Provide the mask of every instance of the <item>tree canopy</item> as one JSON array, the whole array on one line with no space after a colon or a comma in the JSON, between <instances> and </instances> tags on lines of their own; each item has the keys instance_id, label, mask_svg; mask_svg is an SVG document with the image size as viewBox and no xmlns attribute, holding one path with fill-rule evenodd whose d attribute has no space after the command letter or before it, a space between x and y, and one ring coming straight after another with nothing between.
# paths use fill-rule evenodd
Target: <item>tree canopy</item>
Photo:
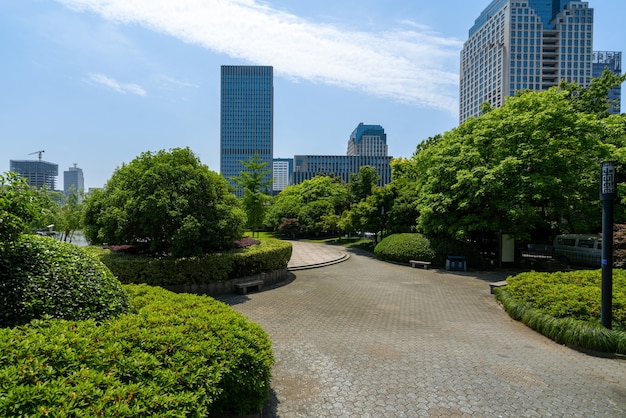
<instances>
[{"instance_id":1,"label":"tree canopy","mask_svg":"<svg viewBox=\"0 0 626 418\"><path fill-rule=\"evenodd\" d=\"M336 227L336 222L348 205L348 189L338 178L320 175L299 184L288 186L278 195L273 200L266 217L266 225L276 231L284 222L288 222L290 234L298 232L306 235L326 232L330 232L328 228ZM294 232L294 225L298 225L298 230Z\"/></svg>"},{"instance_id":2,"label":"tree canopy","mask_svg":"<svg viewBox=\"0 0 626 418\"><path fill-rule=\"evenodd\" d=\"M95 192L86 200L85 223L85 236L91 243L126 244L146 244L153 253L186 256L196 254L201 251L221 248L241 237L246 218L235 196L230 192L227 180L202 164L189 148L176 148L169 151L145 152L129 163L117 168L103 190Z\"/></svg>"},{"instance_id":3,"label":"tree canopy","mask_svg":"<svg viewBox=\"0 0 626 418\"><path fill-rule=\"evenodd\" d=\"M413 158L417 180L415 186L418 192L417 208L419 212L418 228L427 234L466 237L481 233L502 231L523 237L536 228L548 227L565 229L573 232L593 230L599 226L598 181L599 161L616 156L616 149L623 146L625 130L624 116L597 118L595 114L578 111L569 91L552 89L544 92L526 92L510 98L503 107L491 110L478 118L471 118L461 125L418 149Z\"/></svg>"}]
</instances>

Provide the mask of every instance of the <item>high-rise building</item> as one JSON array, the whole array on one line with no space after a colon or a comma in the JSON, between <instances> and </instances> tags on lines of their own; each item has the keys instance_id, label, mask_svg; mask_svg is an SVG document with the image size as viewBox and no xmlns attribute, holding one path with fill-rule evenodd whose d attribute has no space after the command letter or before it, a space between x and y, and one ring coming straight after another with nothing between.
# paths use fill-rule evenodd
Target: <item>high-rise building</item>
<instances>
[{"instance_id":1,"label":"high-rise building","mask_svg":"<svg viewBox=\"0 0 626 418\"><path fill-rule=\"evenodd\" d=\"M365 156L388 156L388 147L386 141L386 135L382 126L378 125L365 125L361 122L351 134L348 144L347 155L350 156L356 156L360 155Z\"/></svg>"},{"instance_id":2,"label":"high-rise building","mask_svg":"<svg viewBox=\"0 0 626 418\"><path fill-rule=\"evenodd\" d=\"M351 174L357 174L362 166L367 166L374 167L379 177L378 185L382 187L391 182L391 161L392 157L386 156L374 156L320 155L295 155L294 161L293 184L298 184L306 180L309 180L318 175L326 175L340 178L344 182L349 182Z\"/></svg>"},{"instance_id":3,"label":"high-rise building","mask_svg":"<svg viewBox=\"0 0 626 418\"><path fill-rule=\"evenodd\" d=\"M613 74L622 75L622 53L613 51L594 51L593 56L592 74L594 78L600 77L605 69L609 69ZM610 90L608 99L610 104L609 112L615 114L621 114L621 85Z\"/></svg>"},{"instance_id":4,"label":"high-rise building","mask_svg":"<svg viewBox=\"0 0 626 418\"><path fill-rule=\"evenodd\" d=\"M274 194L278 193L284 189L291 184L291 180L293 169L293 159L285 158L275 158L273 161L273 178L272 189Z\"/></svg>"},{"instance_id":5,"label":"high-rise building","mask_svg":"<svg viewBox=\"0 0 626 418\"><path fill-rule=\"evenodd\" d=\"M56 190L56 178L58 175L58 164L48 162L40 160L10 160L10 171L16 173L27 180L30 185L36 187L41 188L45 186L50 190Z\"/></svg>"},{"instance_id":6,"label":"high-rise building","mask_svg":"<svg viewBox=\"0 0 626 418\"><path fill-rule=\"evenodd\" d=\"M475 21L461 52L460 85L460 113L459 118L461 123L470 117L480 115L481 105L486 102L495 107L502 106L506 97L513 95L518 90L544 90L558 85L561 80L576 82L579 86L588 87L592 76L593 40L593 9L588 7L588 2L577 0L493 0Z\"/></svg>"},{"instance_id":7,"label":"high-rise building","mask_svg":"<svg viewBox=\"0 0 626 418\"><path fill-rule=\"evenodd\" d=\"M310 179L320 174L325 175L332 175L340 178L345 182L349 182L351 174L359 173L361 167L366 166L374 167L379 177L378 185L382 187L391 182L391 159L388 155L388 149L386 141L386 135L382 126L378 125L365 125L361 122L351 134L348 143L347 155L343 156L325 155L298 155L294 156L292 183L297 184Z\"/></svg>"},{"instance_id":8,"label":"high-rise building","mask_svg":"<svg viewBox=\"0 0 626 418\"><path fill-rule=\"evenodd\" d=\"M76 165L78 164L74 164L74 167L69 167L67 171L64 171L64 193L68 196L73 190L75 193L82 194L84 191L84 179L83 170Z\"/></svg>"},{"instance_id":9,"label":"high-rise building","mask_svg":"<svg viewBox=\"0 0 626 418\"><path fill-rule=\"evenodd\" d=\"M273 163L273 66L221 66L221 129L220 168L221 173L234 187L233 177L238 177L244 169L242 162L246 162L256 155L264 162L271 171ZM242 194L242 190L237 190L238 195ZM269 174L267 180L273 177Z\"/></svg>"}]
</instances>

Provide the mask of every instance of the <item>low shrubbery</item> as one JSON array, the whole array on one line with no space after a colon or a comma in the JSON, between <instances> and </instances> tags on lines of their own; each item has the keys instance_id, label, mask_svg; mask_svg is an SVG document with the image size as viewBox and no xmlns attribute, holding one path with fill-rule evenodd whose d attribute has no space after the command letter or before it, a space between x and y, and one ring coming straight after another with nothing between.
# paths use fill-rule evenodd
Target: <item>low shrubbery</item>
<instances>
[{"instance_id":1,"label":"low shrubbery","mask_svg":"<svg viewBox=\"0 0 626 418\"><path fill-rule=\"evenodd\" d=\"M0 399L0 416L104 416L127 417L145 416L202 417L221 412L244 414L259 411L268 396L270 374L273 358L269 337L260 327L226 305L207 297L177 294L148 286L126 285L125 289L130 296L132 312L99 324L94 321L35 320L30 325L0 329L0 380L3 384Z\"/></svg>"},{"instance_id":2,"label":"low shrubbery","mask_svg":"<svg viewBox=\"0 0 626 418\"><path fill-rule=\"evenodd\" d=\"M185 258L163 257L156 258L147 256L132 255L94 247L89 248L103 263L107 265L122 283L146 283L152 285L173 285L206 283L254 275L264 272L286 269L292 250L290 243L274 239L263 239L260 244L223 252L210 253L202 256Z\"/></svg>"},{"instance_id":3,"label":"low shrubbery","mask_svg":"<svg viewBox=\"0 0 626 418\"><path fill-rule=\"evenodd\" d=\"M611 353L626 354L626 272L622 270L614 270L613 281L613 331L600 326L601 294L601 270L582 270L573 272L543 273L532 272L520 274L507 279L507 286L496 290L496 296L513 319L520 320L541 333L558 342L585 349Z\"/></svg>"},{"instance_id":4,"label":"low shrubbery","mask_svg":"<svg viewBox=\"0 0 626 418\"><path fill-rule=\"evenodd\" d=\"M79 247L50 238L33 235L22 235L14 244L0 253L0 326L11 326L27 323L33 319L46 317L76 320L93 319L100 321L125 313L128 308L128 300L119 282L105 265Z\"/></svg>"},{"instance_id":5,"label":"low shrubbery","mask_svg":"<svg viewBox=\"0 0 626 418\"><path fill-rule=\"evenodd\" d=\"M374 254L378 257L382 259L407 263L410 260L418 260L431 262L437 266L444 266L446 257L450 255L461 256L465 256L469 266L478 267L482 265L480 254L471 244L446 238L431 237L427 237L421 234L411 233L404 233L391 235L383 239L374 249Z\"/></svg>"}]
</instances>

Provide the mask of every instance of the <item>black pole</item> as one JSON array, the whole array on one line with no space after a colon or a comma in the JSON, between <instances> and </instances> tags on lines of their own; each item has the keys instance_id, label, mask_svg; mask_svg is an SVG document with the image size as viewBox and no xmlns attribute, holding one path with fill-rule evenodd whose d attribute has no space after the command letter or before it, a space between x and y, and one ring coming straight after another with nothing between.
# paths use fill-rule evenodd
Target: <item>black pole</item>
<instances>
[{"instance_id":1,"label":"black pole","mask_svg":"<svg viewBox=\"0 0 626 418\"><path fill-rule=\"evenodd\" d=\"M601 180L601 191L600 198L603 207L602 220L602 258L601 260L602 276L601 324L608 329L612 329L612 282L613 260L613 223L614 201L616 197L616 175L614 162L603 162L601 166L602 177Z\"/></svg>"}]
</instances>

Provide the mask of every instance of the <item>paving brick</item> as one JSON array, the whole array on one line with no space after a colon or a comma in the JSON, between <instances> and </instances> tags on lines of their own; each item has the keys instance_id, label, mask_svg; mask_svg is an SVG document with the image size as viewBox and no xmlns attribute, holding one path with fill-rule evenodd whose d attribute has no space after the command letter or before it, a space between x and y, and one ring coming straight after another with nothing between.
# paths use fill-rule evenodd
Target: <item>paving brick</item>
<instances>
[{"instance_id":1,"label":"paving brick","mask_svg":"<svg viewBox=\"0 0 626 418\"><path fill-rule=\"evenodd\" d=\"M273 398L264 412L264 417L457 417L625 417L626 413L626 361L589 356L555 343L510 318L496 303L485 279L494 280L493 273L454 273L433 269L427 270L387 263L355 253L341 263L314 269L293 271L293 279L288 284L250 295L232 295L221 298L270 333L276 358L272 382ZM304 251L311 264L330 257L338 260L338 254L329 255L319 244L298 243L298 252Z\"/></svg>"}]
</instances>

